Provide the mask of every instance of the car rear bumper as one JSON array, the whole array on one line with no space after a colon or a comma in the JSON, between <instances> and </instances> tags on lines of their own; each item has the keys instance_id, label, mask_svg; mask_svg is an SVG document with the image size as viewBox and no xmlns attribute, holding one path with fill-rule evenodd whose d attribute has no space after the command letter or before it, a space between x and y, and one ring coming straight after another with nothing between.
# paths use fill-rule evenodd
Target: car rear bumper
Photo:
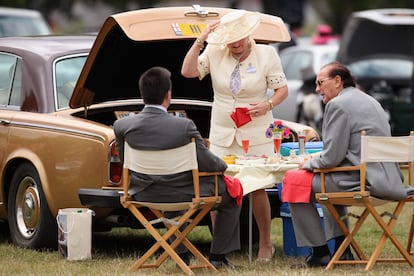
<instances>
[{"instance_id":1,"label":"car rear bumper","mask_svg":"<svg viewBox=\"0 0 414 276\"><path fill-rule=\"evenodd\" d=\"M94 208L123 208L120 202L121 190L103 189L80 189L78 194L81 204L87 207Z\"/></svg>"},{"instance_id":2,"label":"car rear bumper","mask_svg":"<svg viewBox=\"0 0 414 276\"><path fill-rule=\"evenodd\" d=\"M108 189L80 189L78 194L81 204L85 206L93 209L98 208L110 208L114 209L123 208L123 207L120 203L120 196L122 195L122 191L118 190ZM278 195L278 190L276 185L275 187L267 189L266 190L268 196L271 209L271 218L280 217L280 209L281 203L280 199ZM242 216L247 215L248 209L248 197L246 196L243 200Z\"/></svg>"}]
</instances>

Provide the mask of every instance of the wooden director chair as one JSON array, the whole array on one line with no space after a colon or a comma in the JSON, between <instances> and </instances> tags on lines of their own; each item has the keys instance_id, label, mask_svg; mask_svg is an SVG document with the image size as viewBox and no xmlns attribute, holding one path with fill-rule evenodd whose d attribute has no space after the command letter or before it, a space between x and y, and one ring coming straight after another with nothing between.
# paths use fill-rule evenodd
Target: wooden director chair
<instances>
[{"instance_id":1,"label":"wooden director chair","mask_svg":"<svg viewBox=\"0 0 414 276\"><path fill-rule=\"evenodd\" d=\"M325 205L336 222L344 233L345 239L328 264L326 269L333 269L334 265L345 264L365 264L365 270L370 270L376 262L408 262L409 265L414 266L414 260L410 253L414 229L413 221L411 224L411 229L409 233L408 244L404 247L393 232L393 228L406 203L414 201L412 195L406 199L398 201L392 200L384 200L371 196L369 191L366 191L366 167L368 162L399 162L401 169L408 171L408 184L413 186L414 182L414 132L412 131L410 136L392 137L382 137L366 136L366 132L362 130L361 139L361 161L359 166L338 167L326 169L315 169L314 173L320 173L321 177L321 193L316 193L316 198L319 203ZM333 172L354 171L360 171L360 190L347 192L327 192L325 185L325 174ZM355 239L357 233L370 214L382 230L382 235L375 247L372 253L369 257L365 255ZM349 213L348 216L357 218L355 223L353 229L349 230L342 219L337 212L333 205L340 205L362 207L363 211L357 216ZM388 238L402 255L402 258L380 258L380 253ZM353 248L358 258L354 260L340 260L340 258L349 245ZM394 208L393 213L385 212L380 215L376 207L387 203L395 203L388 205ZM383 218L387 215L388 219Z\"/></svg>"},{"instance_id":2,"label":"wooden director chair","mask_svg":"<svg viewBox=\"0 0 414 276\"><path fill-rule=\"evenodd\" d=\"M198 171L195 138L188 144L181 147L165 150L152 151L132 149L126 141L124 148L123 189L124 193L121 199L121 204L131 212L156 240L155 244L129 268L129 271L135 271L140 268L157 268L170 256L187 275L194 275L192 268L208 268L216 272L217 270L186 237L192 230L212 208L221 203L222 198L218 194L218 177L223 172L202 172ZM133 171L145 174L162 175L173 174L186 171L192 171L194 187L194 198L189 202L167 203L139 202L135 201L130 197L128 192L130 179L129 171ZM205 176L215 176L215 195L208 197L200 197L200 191L199 182L200 178ZM179 256L174 249L181 243L190 251L199 262L199 264L188 266ZM148 221L141 211L142 208L149 208L158 219ZM186 211L181 215L173 219L166 218L163 213L167 211ZM161 247L164 251L153 263L145 264ZM164 224L167 230L163 235L152 225L161 222ZM177 238L170 244L167 239L174 236Z\"/></svg>"}]
</instances>

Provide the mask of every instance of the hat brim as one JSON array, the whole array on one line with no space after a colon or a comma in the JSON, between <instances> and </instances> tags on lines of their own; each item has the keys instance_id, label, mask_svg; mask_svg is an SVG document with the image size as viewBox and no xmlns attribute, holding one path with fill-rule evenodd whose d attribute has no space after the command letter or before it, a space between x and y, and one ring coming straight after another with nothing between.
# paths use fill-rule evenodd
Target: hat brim
<instances>
[{"instance_id":1,"label":"hat brim","mask_svg":"<svg viewBox=\"0 0 414 276\"><path fill-rule=\"evenodd\" d=\"M227 31L226 26L220 24L213 32L211 32L206 40L209 44L220 45L226 45L235 42L244 38L248 36L254 32L260 23L260 17L253 13L252 14L248 14L246 19L247 25L244 29L239 28L236 33L228 34Z\"/></svg>"}]
</instances>

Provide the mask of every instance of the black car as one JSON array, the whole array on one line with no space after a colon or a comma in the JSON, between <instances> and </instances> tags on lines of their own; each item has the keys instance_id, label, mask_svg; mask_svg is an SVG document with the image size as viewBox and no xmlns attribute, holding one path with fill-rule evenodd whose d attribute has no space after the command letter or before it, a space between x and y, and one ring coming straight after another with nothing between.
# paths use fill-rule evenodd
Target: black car
<instances>
[{"instance_id":1,"label":"black car","mask_svg":"<svg viewBox=\"0 0 414 276\"><path fill-rule=\"evenodd\" d=\"M365 92L370 94L378 100L389 114L393 135L407 135L410 130L414 130L414 9L378 9L357 12L353 13L346 24L340 43L337 60L348 66L357 79L357 83Z\"/></svg>"}]
</instances>

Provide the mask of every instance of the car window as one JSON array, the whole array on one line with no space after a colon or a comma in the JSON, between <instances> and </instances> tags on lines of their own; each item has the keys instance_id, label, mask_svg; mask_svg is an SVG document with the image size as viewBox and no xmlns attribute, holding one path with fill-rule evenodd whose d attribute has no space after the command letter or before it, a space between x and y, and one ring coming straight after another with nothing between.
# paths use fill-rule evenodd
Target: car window
<instances>
[{"instance_id":1,"label":"car window","mask_svg":"<svg viewBox=\"0 0 414 276\"><path fill-rule=\"evenodd\" d=\"M86 60L86 55L81 56L72 56L68 58L61 59L55 62L55 83L56 103L57 109L65 108L69 106L69 101L72 95L74 87L81 71Z\"/></svg>"},{"instance_id":2,"label":"car window","mask_svg":"<svg viewBox=\"0 0 414 276\"><path fill-rule=\"evenodd\" d=\"M1 105L5 106L9 104L10 94L12 87L13 87L12 82L14 77L16 66L16 64L19 59L15 56L8 54L0 54L0 105Z\"/></svg>"},{"instance_id":3,"label":"car window","mask_svg":"<svg viewBox=\"0 0 414 276\"><path fill-rule=\"evenodd\" d=\"M333 52L328 52L324 53L321 57L321 66L325 65L335 60L337 51L331 51Z\"/></svg>"},{"instance_id":4,"label":"car window","mask_svg":"<svg viewBox=\"0 0 414 276\"><path fill-rule=\"evenodd\" d=\"M359 61L349 64L349 66L353 73L354 74L359 77L373 77L380 78L378 77L389 78L397 78L410 79L413 71L413 62L409 60L389 59L371 59Z\"/></svg>"},{"instance_id":5,"label":"car window","mask_svg":"<svg viewBox=\"0 0 414 276\"><path fill-rule=\"evenodd\" d=\"M297 51L291 52L280 56L283 69L288 80L302 80L303 78L302 74L305 70L309 68L313 68L312 65L313 60L312 53L307 51Z\"/></svg>"},{"instance_id":6,"label":"car window","mask_svg":"<svg viewBox=\"0 0 414 276\"><path fill-rule=\"evenodd\" d=\"M21 91L22 84L22 80L21 75L22 77L21 59L17 59L14 67L12 80L11 93L9 105L14 106L20 106L20 102L22 90Z\"/></svg>"}]
</instances>

